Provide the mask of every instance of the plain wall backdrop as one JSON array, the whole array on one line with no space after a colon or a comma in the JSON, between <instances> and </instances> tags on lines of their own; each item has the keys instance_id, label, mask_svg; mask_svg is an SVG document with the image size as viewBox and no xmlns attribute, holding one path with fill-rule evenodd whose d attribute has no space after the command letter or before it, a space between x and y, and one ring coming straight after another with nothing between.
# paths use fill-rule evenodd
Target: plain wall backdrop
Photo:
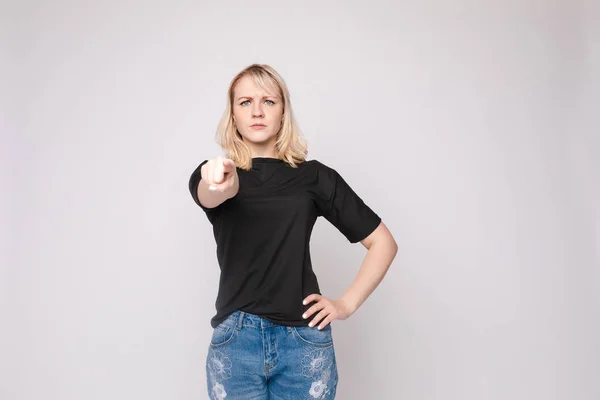
<instances>
[{"instance_id":1,"label":"plain wall backdrop","mask_svg":"<svg viewBox=\"0 0 600 400\"><path fill-rule=\"evenodd\" d=\"M207 399L204 366L219 276L212 227L187 190L189 175L202 160L221 154L213 135L225 104L228 83L239 70L254 62L270 64L282 74L290 88L296 118L309 142L309 156L335 168L388 225L399 245L398 255L382 284L350 320L332 322L340 375L337 399L484 400L595 400L600 398L600 244L600 152L598 98L600 62L599 7L591 1L374 1L234 2L130 0L94 2L60 1L15 2L2 4L0 113L2 185L0 304L0 400ZM338 298L354 278L366 251L360 244L352 245L324 219L318 220L311 242L314 266L325 296Z\"/></svg>"}]
</instances>

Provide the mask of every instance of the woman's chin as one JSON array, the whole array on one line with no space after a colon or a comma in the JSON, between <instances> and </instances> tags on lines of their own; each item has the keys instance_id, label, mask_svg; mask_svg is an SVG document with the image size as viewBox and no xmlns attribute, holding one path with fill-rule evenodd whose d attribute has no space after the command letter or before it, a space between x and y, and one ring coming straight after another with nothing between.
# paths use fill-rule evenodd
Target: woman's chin
<instances>
[{"instance_id":1,"label":"woman's chin","mask_svg":"<svg viewBox=\"0 0 600 400\"><path fill-rule=\"evenodd\" d=\"M249 134L243 135L245 142L249 144L260 145L264 145L270 142L274 143L276 139L276 135L269 134L260 132L253 132Z\"/></svg>"}]
</instances>

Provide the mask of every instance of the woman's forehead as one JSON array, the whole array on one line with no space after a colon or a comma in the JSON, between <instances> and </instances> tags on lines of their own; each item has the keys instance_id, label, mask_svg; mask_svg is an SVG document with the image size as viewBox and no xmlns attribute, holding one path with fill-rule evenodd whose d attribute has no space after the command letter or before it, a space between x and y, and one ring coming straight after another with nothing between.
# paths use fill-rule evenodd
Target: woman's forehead
<instances>
[{"instance_id":1,"label":"woman's forehead","mask_svg":"<svg viewBox=\"0 0 600 400\"><path fill-rule=\"evenodd\" d=\"M272 79L267 77L262 79L247 75L239 80L234 89L235 97L244 96L248 96L262 94L272 96L279 96L279 88L276 82Z\"/></svg>"}]
</instances>

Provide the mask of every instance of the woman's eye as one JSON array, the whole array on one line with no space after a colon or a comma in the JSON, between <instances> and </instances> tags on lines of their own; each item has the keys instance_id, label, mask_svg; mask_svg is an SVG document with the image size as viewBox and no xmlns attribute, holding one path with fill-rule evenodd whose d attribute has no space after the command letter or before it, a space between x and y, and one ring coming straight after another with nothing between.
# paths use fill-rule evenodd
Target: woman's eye
<instances>
[{"instance_id":1,"label":"woman's eye","mask_svg":"<svg viewBox=\"0 0 600 400\"><path fill-rule=\"evenodd\" d=\"M246 100L240 103L240 105L243 105L241 106L248 104L249 104L249 100Z\"/></svg>"},{"instance_id":2,"label":"woman's eye","mask_svg":"<svg viewBox=\"0 0 600 400\"><path fill-rule=\"evenodd\" d=\"M274 101L270 100L266 100L265 102L270 105L274 105L275 103Z\"/></svg>"}]
</instances>

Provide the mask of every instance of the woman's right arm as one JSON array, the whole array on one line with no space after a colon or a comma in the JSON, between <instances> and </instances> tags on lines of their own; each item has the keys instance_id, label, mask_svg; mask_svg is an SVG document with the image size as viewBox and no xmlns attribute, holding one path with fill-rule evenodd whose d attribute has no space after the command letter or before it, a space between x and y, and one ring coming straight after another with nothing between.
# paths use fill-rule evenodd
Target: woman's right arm
<instances>
[{"instance_id":1,"label":"woman's right arm","mask_svg":"<svg viewBox=\"0 0 600 400\"><path fill-rule=\"evenodd\" d=\"M197 191L198 199L203 206L208 208L212 208L216 207L228 199L233 197L238 193L239 187L239 183L237 171L235 164L232 160L220 157L207 161L201 168L201 179L198 185Z\"/></svg>"}]
</instances>

